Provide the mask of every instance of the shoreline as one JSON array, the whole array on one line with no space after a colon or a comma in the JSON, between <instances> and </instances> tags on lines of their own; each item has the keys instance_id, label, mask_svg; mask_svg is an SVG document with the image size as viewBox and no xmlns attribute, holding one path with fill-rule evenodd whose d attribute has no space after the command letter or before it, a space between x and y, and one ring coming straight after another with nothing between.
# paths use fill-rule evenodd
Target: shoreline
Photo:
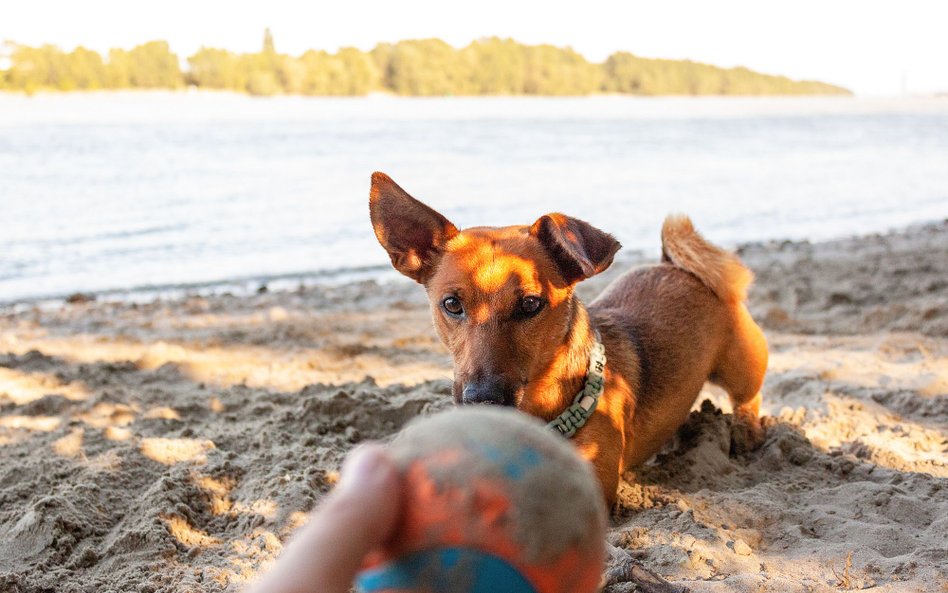
<instances>
[{"instance_id":1,"label":"shoreline","mask_svg":"<svg viewBox=\"0 0 948 593\"><path fill-rule=\"evenodd\" d=\"M375 94L354 97L330 96L278 95L263 97L233 92L203 89L177 90L134 90L19 93L0 90L0 105L6 103L21 108L16 118L0 116L0 126L13 126L31 122L88 121L65 118L64 114L49 111L49 105L69 101L80 106L107 100L117 104L144 103L154 107L169 100L214 101L213 109L202 116L217 121L226 118L237 103L254 106L257 111L265 111L265 107L277 105L286 108L296 108L300 114L311 113L302 107L331 106L325 115L336 117L351 117L345 106L371 105L402 108L391 113L369 115L369 119L415 116L409 107L413 104L425 105L425 117L440 119L446 115L432 106L465 103L480 106L480 115L507 119L521 117L573 117L578 118L599 117L603 114L587 114L575 107L594 101L617 117L632 117L664 120L697 117L735 117L761 115L867 115L904 112L942 114L948 111L948 94L898 96L890 95L629 95L607 93L588 95L494 95L408 96L389 94ZM563 110L547 109L542 113L510 111L512 106L541 102L548 107L562 104ZM132 110L125 113L93 113L109 122L136 115ZM29 110L32 106L45 108L34 113ZM170 115L159 111L155 116L162 118Z\"/></svg>"},{"instance_id":2,"label":"shoreline","mask_svg":"<svg viewBox=\"0 0 948 593\"><path fill-rule=\"evenodd\" d=\"M336 481L341 460L361 440L387 440L408 420L450 407L451 359L433 332L425 291L408 279L383 283L372 280L242 294L191 295L140 302L98 300L0 311L0 589L21 592L111 590L236 592L270 563ZM730 409L724 394L706 386L685 426L654 460L625 474L608 539L657 573L698 593L827 593L848 587L884 591L934 591L948 583L948 267L948 220L893 232L817 243L780 241L742 245L738 252L757 276L748 305L768 336L771 356L762 398L767 437L762 448L744 455L730 455ZM586 303L630 263L621 261L576 291Z\"/></svg>"},{"instance_id":3,"label":"shoreline","mask_svg":"<svg viewBox=\"0 0 948 593\"><path fill-rule=\"evenodd\" d=\"M404 279L385 262L378 265L265 275L261 274L210 281L153 284L101 290L64 291L10 300L0 299L0 314L19 311L31 307L50 309L71 301L112 303L116 302L143 303L154 300L179 300L194 297L236 296L247 297L255 293L272 291L277 292L299 291L312 288L373 281L383 284ZM830 245L874 237L892 237L909 234L930 232L948 225L948 219L920 222L875 233L846 235L834 238L816 240L778 239L740 243L733 250L742 255L783 245ZM636 249L623 250L617 254L616 262L602 278L612 278L616 271L624 267L654 263L658 259ZM597 285L601 279L594 277L591 282Z\"/></svg>"},{"instance_id":4,"label":"shoreline","mask_svg":"<svg viewBox=\"0 0 948 593\"><path fill-rule=\"evenodd\" d=\"M187 96L228 97L253 100L262 102L280 100L364 102L368 101L391 102L420 100L425 102L481 100L485 102L498 101L530 101L537 100L566 101L610 99L645 103L664 102L736 102L740 103L769 102L784 103L803 102L853 104L875 104L881 106L911 103L926 103L940 106L948 102L948 93L942 92L907 94L774 94L767 95L739 94L707 94L703 95L683 94L650 95L607 92L575 95L533 94L403 95L392 92L377 91L362 95L319 95L279 94L262 96L230 90L194 87L187 87L178 89L80 89L65 91L49 89L28 92L0 88L0 99L20 99L37 100L70 97L88 98L103 97L138 97Z\"/></svg>"},{"instance_id":5,"label":"shoreline","mask_svg":"<svg viewBox=\"0 0 948 593\"><path fill-rule=\"evenodd\" d=\"M257 275L213 281L155 284L95 291L68 291L14 300L0 301L0 312L20 310L24 307L37 306L46 309L70 302L117 302L142 303L151 300L177 300L195 296L221 296L227 294L239 296L248 296L253 293L274 290L283 292L316 286L332 286L369 280L382 280L392 278L396 273L389 274L391 267L387 265L380 265L320 271L266 275Z\"/></svg>"}]
</instances>

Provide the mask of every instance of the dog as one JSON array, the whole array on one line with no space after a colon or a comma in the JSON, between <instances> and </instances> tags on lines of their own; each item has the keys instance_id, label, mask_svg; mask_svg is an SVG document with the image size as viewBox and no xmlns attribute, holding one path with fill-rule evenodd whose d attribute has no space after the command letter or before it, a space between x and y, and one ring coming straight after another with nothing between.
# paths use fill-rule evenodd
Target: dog
<instances>
[{"instance_id":1,"label":"dog","mask_svg":"<svg viewBox=\"0 0 948 593\"><path fill-rule=\"evenodd\" d=\"M662 229L662 262L654 266L631 270L611 283L587 308L574 294L576 284L609 268L620 245L614 237L581 220L557 213L546 214L528 226L458 228L442 215L409 195L386 174L373 173L369 201L372 227L396 270L423 285L430 301L434 327L455 361L453 393L455 403L508 405L551 423L551 427L572 437L581 454L594 465L608 506L613 507L622 473L654 456L686 420L706 380L725 388L734 407L734 447L741 451L759 446L764 437L759 418L760 394L768 358L766 338L743 304L753 276L738 257L703 240L686 216L668 216Z\"/></svg>"}]
</instances>

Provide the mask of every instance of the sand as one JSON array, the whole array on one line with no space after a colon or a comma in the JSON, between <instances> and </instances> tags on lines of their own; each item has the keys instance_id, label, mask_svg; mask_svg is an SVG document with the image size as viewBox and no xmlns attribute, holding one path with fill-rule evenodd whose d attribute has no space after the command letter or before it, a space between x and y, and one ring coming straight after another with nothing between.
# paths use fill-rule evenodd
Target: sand
<instances>
[{"instance_id":1,"label":"sand","mask_svg":"<svg viewBox=\"0 0 948 593\"><path fill-rule=\"evenodd\" d=\"M0 309L0 592L136 592L237 591L275 558L285 541L337 479L337 469L346 452L363 439L387 439L410 419L450 407L450 360L433 333L423 292L409 280L301 288L297 291L171 298L143 304L95 301ZM729 455L730 411L723 394L709 387L678 437L655 460L627 475L611 522L610 541L660 574L695 591L948 591L948 221L895 233L818 244L782 243L743 246L740 252L758 276L749 301L771 342L772 356L763 396L768 435L762 448L742 456ZM580 291L588 298L636 258L629 256ZM629 591L629 584L617 584L608 591Z\"/></svg>"}]
</instances>

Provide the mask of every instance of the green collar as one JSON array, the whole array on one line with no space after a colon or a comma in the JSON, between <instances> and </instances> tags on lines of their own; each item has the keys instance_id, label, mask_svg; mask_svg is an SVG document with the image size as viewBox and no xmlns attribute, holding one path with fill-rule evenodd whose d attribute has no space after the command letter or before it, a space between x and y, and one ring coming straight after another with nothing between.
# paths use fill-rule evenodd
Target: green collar
<instances>
[{"instance_id":1,"label":"green collar","mask_svg":"<svg viewBox=\"0 0 948 593\"><path fill-rule=\"evenodd\" d=\"M596 331L596 341L591 348L589 366L584 388L576 394L572 404L556 418L546 426L567 438L574 436L578 429L582 427L595 410L599 399L604 389L605 381L604 373L606 362L605 350L598 331Z\"/></svg>"}]
</instances>

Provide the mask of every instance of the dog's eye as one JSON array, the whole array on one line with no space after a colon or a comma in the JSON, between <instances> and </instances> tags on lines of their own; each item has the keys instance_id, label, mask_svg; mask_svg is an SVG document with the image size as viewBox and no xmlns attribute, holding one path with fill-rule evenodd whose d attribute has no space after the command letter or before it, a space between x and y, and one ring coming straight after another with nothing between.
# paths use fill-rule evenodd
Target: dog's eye
<instances>
[{"instance_id":1,"label":"dog's eye","mask_svg":"<svg viewBox=\"0 0 948 593\"><path fill-rule=\"evenodd\" d=\"M527 296L522 299L520 303L520 309L523 314L527 316L531 316L539 312L544 302L539 297L533 296Z\"/></svg>"},{"instance_id":2,"label":"dog's eye","mask_svg":"<svg viewBox=\"0 0 948 593\"><path fill-rule=\"evenodd\" d=\"M453 316L458 316L462 315L464 311L461 302L457 297L449 296L442 301L442 308L449 314Z\"/></svg>"}]
</instances>

